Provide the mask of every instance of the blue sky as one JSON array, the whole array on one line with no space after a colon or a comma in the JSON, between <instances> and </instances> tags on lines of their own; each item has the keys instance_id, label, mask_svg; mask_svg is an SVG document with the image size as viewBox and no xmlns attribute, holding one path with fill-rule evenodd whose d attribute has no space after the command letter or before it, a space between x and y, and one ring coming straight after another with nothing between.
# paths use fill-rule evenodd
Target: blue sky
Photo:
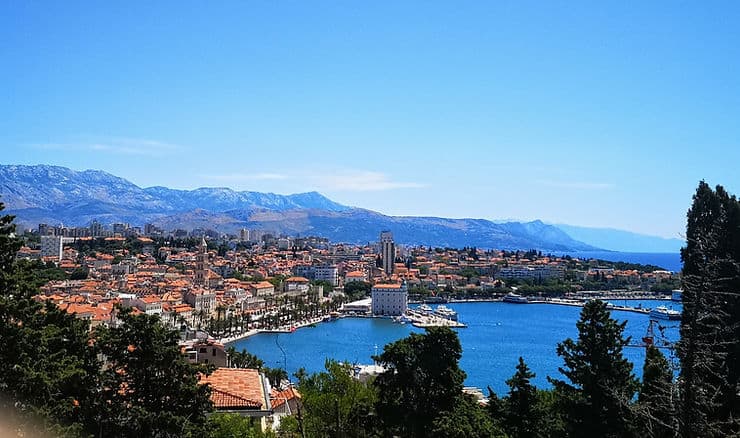
<instances>
[{"instance_id":1,"label":"blue sky","mask_svg":"<svg viewBox=\"0 0 740 438\"><path fill-rule=\"evenodd\" d=\"M340 202L398 215L533 219L578 225L613 227L669 237L681 236L690 199L699 178L740 193L740 34L738 2L387 2L43 2L21 1L0 3L0 143L4 164L56 164L78 169L103 169L143 186L160 185L181 188L216 186L283 193L317 190Z\"/></svg>"}]
</instances>

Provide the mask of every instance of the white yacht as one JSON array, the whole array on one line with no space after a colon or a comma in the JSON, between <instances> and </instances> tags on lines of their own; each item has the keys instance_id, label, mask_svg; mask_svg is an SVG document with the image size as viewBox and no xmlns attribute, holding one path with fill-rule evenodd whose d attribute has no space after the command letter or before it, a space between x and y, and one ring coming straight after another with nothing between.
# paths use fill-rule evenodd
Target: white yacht
<instances>
[{"instance_id":1,"label":"white yacht","mask_svg":"<svg viewBox=\"0 0 740 438\"><path fill-rule=\"evenodd\" d=\"M458 316L457 312L450 308L444 305L440 305L435 309L434 314L438 316L449 320L456 321L458 320Z\"/></svg>"}]
</instances>

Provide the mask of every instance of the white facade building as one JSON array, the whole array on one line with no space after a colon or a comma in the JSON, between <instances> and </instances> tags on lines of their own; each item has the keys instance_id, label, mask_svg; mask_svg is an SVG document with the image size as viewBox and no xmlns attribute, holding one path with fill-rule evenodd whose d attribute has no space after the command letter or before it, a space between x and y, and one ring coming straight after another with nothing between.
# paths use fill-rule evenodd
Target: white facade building
<instances>
[{"instance_id":1,"label":"white facade building","mask_svg":"<svg viewBox=\"0 0 740 438\"><path fill-rule=\"evenodd\" d=\"M377 284L372 289L372 315L399 316L406 312L408 304L408 291L405 281L400 284Z\"/></svg>"},{"instance_id":2,"label":"white facade building","mask_svg":"<svg viewBox=\"0 0 740 438\"><path fill-rule=\"evenodd\" d=\"M329 282L336 287L339 283L339 275L337 266L333 265L313 266L297 266L294 270L295 274L312 280L320 280Z\"/></svg>"},{"instance_id":3,"label":"white facade building","mask_svg":"<svg viewBox=\"0 0 740 438\"><path fill-rule=\"evenodd\" d=\"M43 257L52 256L56 258L60 261L62 259L63 249L63 236L51 236L45 235L41 237L41 256Z\"/></svg>"}]
</instances>

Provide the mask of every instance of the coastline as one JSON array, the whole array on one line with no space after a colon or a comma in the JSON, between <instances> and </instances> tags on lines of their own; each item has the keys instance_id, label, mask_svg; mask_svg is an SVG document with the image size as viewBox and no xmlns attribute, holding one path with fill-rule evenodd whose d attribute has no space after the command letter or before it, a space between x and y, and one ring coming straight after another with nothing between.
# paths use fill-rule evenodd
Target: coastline
<instances>
[{"instance_id":1,"label":"coastline","mask_svg":"<svg viewBox=\"0 0 740 438\"><path fill-rule=\"evenodd\" d=\"M236 342L261 333L291 333L296 330L314 325L324 321L324 320L328 315L322 316L303 321L287 326L282 326L275 329L253 329L238 335L217 339L216 341L227 347Z\"/></svg>"},{"instance_id":2,"label":"coastline","mask_svg":"<svg viewBox=\"0 0 740 438\"><path fill-rule=\"evenodd\" d=\"M325 315L287 326L282 326L275 329L253 329L239 335L222 338L215 340L227 347L234 343L258 334L279 333L290 334L296 330L324 322L329 315ZM541 304L560 305L578 307L582 307L586 299L599 299L604 300L627 299L638 299L646 301L655 300L655 301L670 300L670 296L641 295L637 297L611 296L602 296L583 298L547 298L533 299L525 304ZM503 298L483 298L481 299L454 299L447 301L450 303L480 303L503 302ZM637 313L647 314L650 310L639 308L634 308L622 306L614 306L609 310L626 311L631 311ZM339 318L349 317L354 318L388 318L388 317L365 315L343 315ZM422 302L413 301L408 304L421 304Z\"/></svg>"}]
</instances>

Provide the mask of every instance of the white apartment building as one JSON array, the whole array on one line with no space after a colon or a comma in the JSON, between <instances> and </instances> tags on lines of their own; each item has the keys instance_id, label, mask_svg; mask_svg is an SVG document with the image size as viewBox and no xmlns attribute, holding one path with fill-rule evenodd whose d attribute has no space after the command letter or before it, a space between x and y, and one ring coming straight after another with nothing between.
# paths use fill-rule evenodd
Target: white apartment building
<instances>
[{"instance_id":1,"label":"white apartment building","mask_svg":"<svg viewBox=\"0 0 740 438\"><path fill-rule=\"evenodd\" d=\"M565 271L563 267L557 266L547 266L537 265L533 266L525 265L513 266L500 268L498 272L495 274L495 278L506 279L526 279L541 280L557 278L563 279L565 275Z\"/></svg>"},{"instance_id":2,"label":"white apartment building","mask_svg":"<svg viewBox=\"0 0 740 438\"><path fill-rule=\"evenodd\" d=\"M46 257L48 256L58 258L56 259L60 261L62 259L63 249L63 236L53 236L45 235L41 237L41 256Z\"/></svg>"},{"instance_id":3,"label":"white apartment building","mask_svg":"<svg viewBox=\"0 0 740 438\"><path fill-rule=\"evenodd\" d=\"M408 291L405 281L400 284L378 284L373 287L371 295L372 301L372 315L397 316L404 314L407 309L408 303Z\"/></svg>"},{"instance_id":4,"label":"white apartment building","mask_svg":"<svg viewBox=\"0 0 740 438\"><path fill-rule=\"evenodd\" d=\"M336 287L339 283L339 275L337 266L333 265L313 266L308 266L304 265L295 267L294 271L297 276L301 276L313 280L320 280L329 282Z\"/></svg>"}]
</instances>

